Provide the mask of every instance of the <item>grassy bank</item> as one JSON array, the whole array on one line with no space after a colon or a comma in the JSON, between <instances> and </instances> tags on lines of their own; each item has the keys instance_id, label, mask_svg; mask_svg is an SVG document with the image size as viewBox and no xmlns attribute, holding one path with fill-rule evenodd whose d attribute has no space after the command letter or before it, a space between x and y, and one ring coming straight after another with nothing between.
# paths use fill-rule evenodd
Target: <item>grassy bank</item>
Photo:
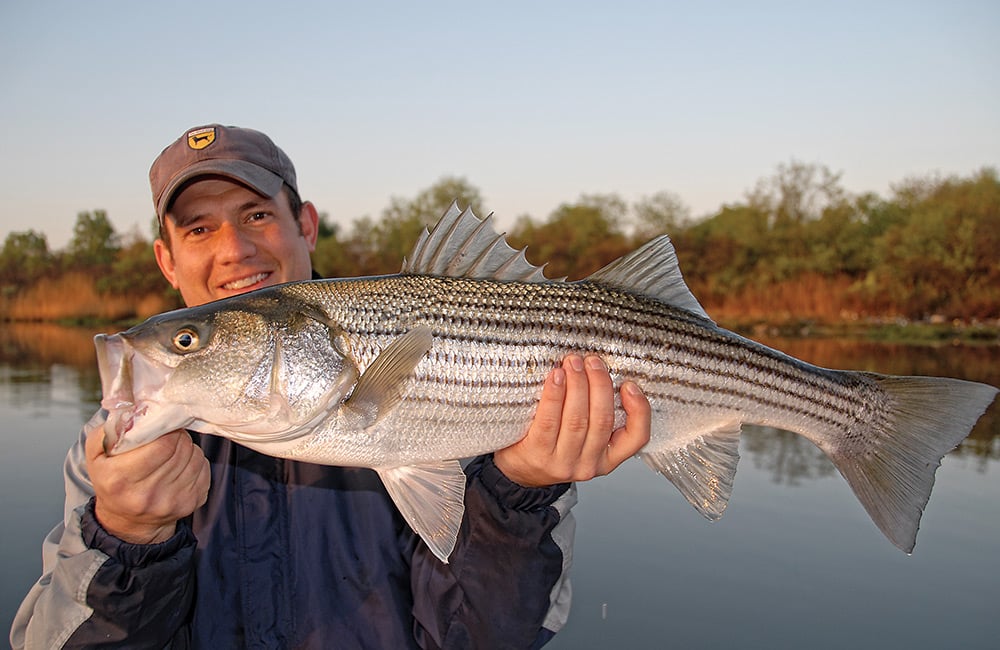
<instances>
[{"instance_id":1,"label":"grassy bank","mask_svg":"<svg viewBox=\"0 0 1000 650\"><path fill-rule=\"evenodd\" d=\"M138 296L109 294L97 291L93 278L81 272L71 272L55 278L44 278L17 293L0 297L0 320L16 322L45 322L69 324L97 324L142 319L176 307L163 292Z\"/></svg>"},{"instance_id":2,"label":"grassy bank","mask_svg":"<svg viewBox=\"0 0 1000 650\"><path fill-rule=\"evenodd\" d=\"M1000 318L972 321L936 317L924 321L865 314L863 307L846 279L826 280L809 276L765 287L748 289L734 294L716 295L706 287L700 287L706 311L721 325L751 338L770 337L793 338L837 338L923 345L1000 345ZM177 299L164 292L135 296L111 295L97 291L92 278L82 273L69 273L58 278L41 280L13 296L0 296L0 322L41 322L76 326L99 327L111 324L123 328L157 314L180 306Z\"/></svg>"}]
</instances>

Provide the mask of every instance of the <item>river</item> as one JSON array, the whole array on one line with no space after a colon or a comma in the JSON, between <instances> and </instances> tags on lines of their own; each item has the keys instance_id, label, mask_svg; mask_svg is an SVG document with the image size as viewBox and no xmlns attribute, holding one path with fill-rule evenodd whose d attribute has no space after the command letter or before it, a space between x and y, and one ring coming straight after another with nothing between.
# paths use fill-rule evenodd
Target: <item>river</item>
<instances>
[{"instance_id":1,"label":"river","mask_svg":"<svg viewBox=\"0 0 1000 650\"><path fill-rule=\"evenodd\" d=\"M945 458L923 518L915 552L907 557L881 535L831 464L809 441L774 429L750 428L744 433L733 497L722 521L712 524L700 517L667 481L651 473L642 462L632 459L610 477L581 484L573 571L574 603L569 625L548 647L558 649L622 647L765 648L996 648L1000 631L1000 411L995 403L965 442ZM62 514L61 464L83 421L96 409L100 392L90 331L35 324L0 327L0 414L4 422L0 477L3 559L0 563L0 619L8 626L21 599L40 572L40 541ZM793 355L824 366L901 374L947 375L1000 385L1000 347L915 347L825 339L764 341Z\"/></svg>"}]
</instances>

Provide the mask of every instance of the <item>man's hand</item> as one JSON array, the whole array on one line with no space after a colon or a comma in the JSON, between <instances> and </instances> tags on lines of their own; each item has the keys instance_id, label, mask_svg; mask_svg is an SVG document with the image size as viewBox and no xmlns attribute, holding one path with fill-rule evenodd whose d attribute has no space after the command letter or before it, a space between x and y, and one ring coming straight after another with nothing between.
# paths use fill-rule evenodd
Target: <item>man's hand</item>
<instances>
[{"instance_id":1,"label":"man's hand","mask_svg":"<svg viewBox=\"0 0 1000 650\"><path fill-rule=\"evenodd\" d=\"M621 388L621 399L626 415L626 425L614 431L614 388L608 369L598 357L583 358L570 354L547 378L534 419L525 438L507 448L495 452L494 460L498 468L511 480L525 487L539 487L574 481L583 481L610 473L624 461L637 453L650 439L650 404L634 382L625 382Z\"/></svg>"},{"instance_id":2,"label":"man's hand","mask_svg":"<svg viewBox=\"0 0 1000 650\"><path fill-rule=\"evenodd\" d=\"M171 432L142 447L114 456L106 455L103 448L104 430L102 424L89 433L86 444L87 468L95 490L95 513L99 522L109 533L126 542L140 544L158 543L167 540L174 534L178 520L189 515L206 501L210 482L209 465L200 447L194 444L189 434L182 430Z\"/></svg>"}]
</instances>

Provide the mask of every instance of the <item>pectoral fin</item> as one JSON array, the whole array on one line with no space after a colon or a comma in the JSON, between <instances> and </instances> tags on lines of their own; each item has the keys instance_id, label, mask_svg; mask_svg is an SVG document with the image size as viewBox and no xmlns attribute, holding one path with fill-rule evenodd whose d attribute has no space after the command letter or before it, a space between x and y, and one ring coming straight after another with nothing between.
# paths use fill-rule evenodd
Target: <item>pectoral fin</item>
<instances>
[{"instance_id":1,"label":"pectoral fin","mask_svg":"<svg viewBox=\"0 0 1000 650\"><path fill-rule=\"evenodd\" d=\"M640 455L650 467L670 480L690 503L704 516L713 521L720 519L731 497L739 456L739 445L741 426L739 420L722 424L694 438L681 447L662 450L643 451Z\"/></svg>"},{"instance_id":2,"label":"pectoral fin","mask_svg":"<svg viewBox=\"0 0 1000 650\"><path fill-rule=\"evenodd\" d=\"M382 350L373 362L360 377L352 394L343 407L356 418L362 428L370 427L400 402L403 396L407 381L418 364L431 348L433 341L432 331L428 326L420 325L398 337Z\"/></svg>"},{"instance_id":3,"label":"pectoral fin","mask_svg":"<svg viewBox=\"0 0 1000 650\"><path fill-rule=\"evenodd\" d=\"M391 498L412 529L421 537L430 549L445 564L455 546L464 511L465 475L458 460L437 463L377 470Z\"/></svg>"}]
</instances>

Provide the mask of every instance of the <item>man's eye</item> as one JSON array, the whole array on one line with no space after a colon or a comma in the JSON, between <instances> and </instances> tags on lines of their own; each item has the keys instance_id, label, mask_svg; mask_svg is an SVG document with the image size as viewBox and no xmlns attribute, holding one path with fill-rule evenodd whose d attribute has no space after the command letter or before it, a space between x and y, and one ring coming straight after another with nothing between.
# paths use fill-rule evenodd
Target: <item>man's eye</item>
<instances>
[{"instance_id":1,"label":"man's eye","mask_svg":"<svg viewBox=\"0 0 1000 650\"><path fill-rule=\"evenodd\" d=\"M248 217L248 221L258 221L263 220L269 218L270 214L266 212L257 212L252 214Z\"/></svg>"}]
</instances>

